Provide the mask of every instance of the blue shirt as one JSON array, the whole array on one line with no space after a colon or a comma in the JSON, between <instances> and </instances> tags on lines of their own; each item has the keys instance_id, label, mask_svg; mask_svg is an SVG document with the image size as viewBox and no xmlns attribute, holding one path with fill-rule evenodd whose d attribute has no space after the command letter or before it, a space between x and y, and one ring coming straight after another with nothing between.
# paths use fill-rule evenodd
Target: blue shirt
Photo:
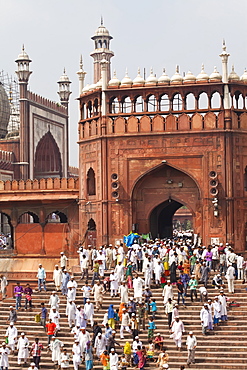
<instances>
[{"instance_id":1,"label":"blue shirt","mask_svg":"<svg viewBox=\"0 0 247 370\"><path fill-rule=\"evenodd\" d=\"M148 329L152 329L152 330L156 329L156 327L155 322L149 321L149 325Z\"/></svg>"},{"instance_id":2,"label":"blue shirt","mask_svg":"<svg viewBox=\"0 0 247 370\"><path fill-rule=\"evenodd\" d=\"M152 312L153 312L157 311L157 307L156 302L151 302L150 304Z\"/></svg>"}]
</instances>

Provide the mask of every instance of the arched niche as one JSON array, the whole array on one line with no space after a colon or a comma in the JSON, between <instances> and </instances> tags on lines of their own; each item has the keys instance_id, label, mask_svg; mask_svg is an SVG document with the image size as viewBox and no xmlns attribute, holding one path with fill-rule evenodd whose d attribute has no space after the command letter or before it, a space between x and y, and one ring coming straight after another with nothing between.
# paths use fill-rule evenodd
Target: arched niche
<instances>
[{"instance_id":1,"label":"arched niche","mask_svg":"<svg viewBox=\"0 0 247 370\"><path fill-rule=\"evenodd\" d=\"M57 144L54 138L50 132L47 132L40 140L37 146L35 154L34 177L38 179L41 178L62 177L62 166L61 155Z\"/></svg>"},{"instance_id":2,"label":"arched niche","mask_svg":"<svg viewBox=\"0 0 247 370\"><path fill-rule=\"evenodd\" d=\"M91 168L90 168L87 173L87 195L96 195L96 189L95 174L94 170Z\"/></svg>"},{"instance_id":3,"label":"arched niche","mask_svg":"<svg viewBox=\"0 0 247 370\"><path fill-rule=\"evenodd\" d=\"M18 221L18 223L22 224L35 223L39 223L39 219L38 215L30 211L28 211L23 213L19 216Z\"/></svg>"}]
</instances>

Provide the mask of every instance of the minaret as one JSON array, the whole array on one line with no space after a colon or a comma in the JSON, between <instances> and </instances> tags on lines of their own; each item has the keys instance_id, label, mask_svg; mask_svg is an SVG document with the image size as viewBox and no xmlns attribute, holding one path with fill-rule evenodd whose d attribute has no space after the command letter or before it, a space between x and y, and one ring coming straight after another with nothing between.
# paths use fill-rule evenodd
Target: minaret
<instances>
[{"instance_id":1,"label":"minaret","mask_svg":"<svg viewBox=\"0 0 247 370\"><path fill-rule=\"evenodd\" d=\"M92 40L94 40L95 44L95 49L90 55L93 57L94 61L94 83L96 83L100 80L101 76L101 67L100 63L102 59L106 59L108 63L106 74L107 78L107 84L111 78L110 67L110 61L114 54L110 49L110 41L112 38L112 36L110 36L109 32L105 27L103 24L103 20L101 17L101 24L97 29L95 32L94 36L92 36Z\"/></svg>"},{"instance_id":2,"label":"minaret","mask_svg":"<svg viewBox=\"0 0 247 370\"><path fill-rule=\"evenodd\" d=\"M222 52L219 56L221 57L222 63L222 82L225 84L224 89L224 108L226 109L230 109L230 101L228 83L228 59L230 55L226 51L225 39L224 41L223 39Z\"/></svg>"},{"instance_id":3,"label":"minaret","mask_svg":"<svg viewBox=\"0 0 247 370\"><path fill-rule=\"evenodd\" d=\"M66 177L68 176L69 156L69 148L68 141L69 143L68 124L68 106L70 94L71 94L70 87L71 82L68 77L64 67L64 72L62 76L60 78L58 82L59 88L58 94L60 98L61 105L63 105L67 110L66 128L64 138L64 149L65 147L63 166L63 176Z\"/></svg>"},{"instance_id":4,"label":"minaret","mask_svg":"<svg viewBox=\"0 0 247 370\"><path fill-rule=\"evenodd\" d=\"M21 52L15 62L17 63L17 69L16 73L19 81L20 97L19 102L20 100L20 179L26 180L29 176L29 147L30 149L29 140L29 114L28 105L29 107L28 98L28 93L27 89L29 78L32 72L29 69L29 65L31 61L28 55L25 51L24 44Z\"/></svg>"},{"instance_id":5,"label":"minaret","mask_svg":"<svg viewBox=\"0 0 247 370\"><path fill-rule=\"evenodd\" d=\"M83 64L82 55L80 57L80 68L78 72L77 73L79 80L79 96L82 92L83 87L84 89L84 82L86 73L83 68Z\"/></svg>"}]
</instances>

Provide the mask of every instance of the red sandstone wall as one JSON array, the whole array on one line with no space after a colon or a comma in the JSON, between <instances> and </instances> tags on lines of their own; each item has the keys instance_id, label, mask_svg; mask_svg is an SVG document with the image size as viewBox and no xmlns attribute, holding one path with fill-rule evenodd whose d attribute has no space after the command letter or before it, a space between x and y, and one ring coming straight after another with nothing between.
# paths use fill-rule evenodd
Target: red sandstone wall
<instances>
[{"instance_id":1,"label":"red sandstone wall","mask_svg":"<svg viewBox=\"0 0 247 370\"><path fill-rule=\"evenodd\" d=\"M68 226L67 224L57 223L49 223L45 225L44 234L44 244L45 254L48 255L54 255L58 254L62 251L67 249L69 235L68 234Z\"/></svg>"},{"instance_id":2,"label":"red sandstone wall","mask_svg":"<svg viewBox=\"0 0 247 370\"><path fill-rule=\"evenodd\" d=\"M42 229L40 224L36 224L32 223L33 224L19 224L16 226L15 233L15 242L16 250L18 254L40 254L42 250Z\"/></svg>"}]
</instances>

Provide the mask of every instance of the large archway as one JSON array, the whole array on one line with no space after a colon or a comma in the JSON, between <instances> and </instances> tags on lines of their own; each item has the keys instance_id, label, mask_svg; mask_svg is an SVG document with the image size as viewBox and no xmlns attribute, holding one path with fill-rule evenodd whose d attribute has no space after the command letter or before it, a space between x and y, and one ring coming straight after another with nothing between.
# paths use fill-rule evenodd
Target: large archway
<instances>
[{"instance_id":1,"label":"large archway","mask_svg":"<svg viewBox=\"0 0 247 370\"><path fill-rule=\"evenodd\" d=\"M167 164L162 164L148 171L136 183L132 195L132 221L136 226L136 231L141 234L151 232L153 238L158 236L162 238L172 236L173 222L173 217L177 210L185 205L190 211L193 219L193 224L196 234L200 232L201 223L197 221L201 218L200 207L200 192L198 186L193 178L184 172Z\"/></svg>"}]
</instances>

